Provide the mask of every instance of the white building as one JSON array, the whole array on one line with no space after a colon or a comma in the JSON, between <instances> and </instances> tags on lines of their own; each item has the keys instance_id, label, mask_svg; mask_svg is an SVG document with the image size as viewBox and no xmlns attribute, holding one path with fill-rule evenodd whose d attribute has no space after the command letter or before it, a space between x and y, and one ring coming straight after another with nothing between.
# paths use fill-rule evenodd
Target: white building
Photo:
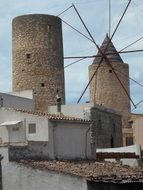
<instances>
[{"instance_id":1,"label":"white building","mask_svg":"<svg viewBox=\"0 0 143 190\"><path fill-rule=\"evenodd\" d=\"M14 108L17 109L34 110L34 104L33 91L31 90L25 90L27 91L23 91L12 93L0 93L0 107Z\"/></svg>"},{"instance_id":2,"label":"white building","mask_svg":"<svg viewBox=\"0 0 143 190\"><path fill-rule=\"evenodd\" d=\"M10 151L10 157L12 160L16 160L25 158L30 159L83 159L91 159L92 152L91 149L91 143L95 144L94 145L94 151L96 147L101 148L119 147L122 146L121 116L115 112L107 110L97 107L93 107L90 112L88 110L89 119L92 114L92 122L88 119L72 117L61 114L52 114L42 113L18 109L0 107L0 137L1 145L10 145L9 149Z\"/></svg>"},{"instance_id":3,"label":"white building","mask_svg":"<svg viewBox=\"0 0 143 190\"><path fill-rule=\"evenodd\" d=\"M68 159L72 159L77 158L82 159L86 158L87 155L90 156L90 150L89 146L90 142L89 137L90 139L89 133L87 135L87 131L89 132L90 122L91 121L78 118L63 116L65 115L47 114L37 113L30 111L26 111L17 109L7 108L2 107L0 110L0 133L1 145L11 145L9 149L10 149L10 154L12 159L18 159L23 157L32 158L48 159L49 158L54 159L56 158L61 159L63 158Z\"/></svg>"}]
</instances>

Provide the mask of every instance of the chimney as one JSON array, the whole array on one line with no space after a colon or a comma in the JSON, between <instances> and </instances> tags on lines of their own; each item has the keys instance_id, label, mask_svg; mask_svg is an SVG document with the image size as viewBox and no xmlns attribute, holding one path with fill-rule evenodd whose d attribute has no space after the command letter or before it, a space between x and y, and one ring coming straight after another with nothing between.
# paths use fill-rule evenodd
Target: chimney
<instances>
[{"instance_id":1,"label":"chimney","mask_svg":"<svg viewBox=\"0 0 143 190\"><path fill-rule=\"evenodd\" d=\"M60 114L61 114L61 97L59 95L59 90L57 90L56 99L57 109L57 113Z\"/></svg>"}]
</instances>

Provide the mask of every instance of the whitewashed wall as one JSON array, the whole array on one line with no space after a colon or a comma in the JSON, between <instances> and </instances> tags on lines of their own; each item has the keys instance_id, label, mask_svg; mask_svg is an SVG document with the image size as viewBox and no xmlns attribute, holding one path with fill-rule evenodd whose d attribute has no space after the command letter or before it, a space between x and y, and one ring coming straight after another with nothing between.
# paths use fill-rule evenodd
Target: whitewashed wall
<instances>
[{"instance_id":1,"label":"whitewashed wall","mask_svg":"<svg viewBox=\"0 0 143 190\"><path fill-rule=\"evenodd\" d=\"M34 115L26 113L16 111L12 110L8 110L4 108L0 108L0 124L7 121L17 121L21 120L22 121L23 129L23 134L27 133L26 134L26 140L29 141L48 141L49 139L49 138L48 119L46 117ZM0 138L2 139L3 143L5 143L9 141L8 130L6 126L0 126ZM31 123L36 123L36 133L34 134L29 134L28 131L28 124ZM18 136L18 132L16 132L17 134ZM25 129L26 127L26 131ZM20 136L20 133L19 134ZM23 143L23 140L22 141Z\"/></svg>"},{"instance_id":2,"label":"whitewashed wall","mask_svg":"<svg viewBox=\"0 0 143 190\"><path fill-rule=\"evenodd\" d=\"M3 180L3 190L52 190L87 190L87 185L85 180L81 178L63 174L58 172L43 171L41 170L33 169L30 167L26 167L17 163L12 162L14 163L8 161L7 156L7 148L0 148L0 153L5 157L2 161L2 165L3 175L2 174Z\"/></svg>"},{"instance_id":3,"label":"whitewashed wall","mask_svg":"<svg viewBox=\"0 0 143 190\"><path fill-rule=\"evenodd\" d=\"M0 100L2 97L2 103L0 103L1 104L3 104L3 107L12 108L22 109L27 110L34 110L34 101L31 96L31 99L29 94L29 97L27 93L27 98L25 93L25 98L23 94L23 97L17 95L21 95L19 94L16 95L4 93L0 93Z\"/></svg>"}]
</instances>

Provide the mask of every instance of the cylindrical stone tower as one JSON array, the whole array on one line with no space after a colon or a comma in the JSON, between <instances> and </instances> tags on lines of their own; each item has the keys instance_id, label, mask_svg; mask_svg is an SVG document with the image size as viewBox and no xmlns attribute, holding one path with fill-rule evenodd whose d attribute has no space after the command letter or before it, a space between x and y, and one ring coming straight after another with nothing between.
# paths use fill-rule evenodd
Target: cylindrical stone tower
<instances>
[{"instance_id":1,"label":"cylindrical stone tower","mask_svg":"<svg viewBox=\"0 0 143 190\"><path fill-rule=\"evenodd\" d=\"M63 55L62 29L61 23L61 19L55 16L46 15L40 14L33 14L29 15L25 15L14 18L12 25L13 32L12 35L13 71L13 92L32 89L34 93L35 103L35 111L47 111L48 105L56 105L55 98L57 92L57 88L59 91L59 95L62 99L62 103L65 103L65 95L64 78Z\"/></svg>"},{"instance_id":2,"label":"cylindrical stone tower","mask_svg":"<svg viewBox=\"0 0 143 190\"><path fill-rule=\"evenodd\" d=\"M119 111L123 116L123 127L127 127L128 120L127 118L129 117L130 113L130 100L127 94L126 93L118 80L109 64L104 61L106 60L102 61L101 65L98 70L90 85L90 101L113 109ZM119 78L121 82L124 86L129 95L130 94L129 83L129 69L128 64L125 64L116 50L111 41L106 52L108 58ZM92 65L89 66L89 78L91 78L93 74L96 70L99 64L101 57L101 55L98 51L98 57L95 58ZM109 37L107 35L101 47L102 52L104 52L109 41Z\"/></svg>"}]
</instances>

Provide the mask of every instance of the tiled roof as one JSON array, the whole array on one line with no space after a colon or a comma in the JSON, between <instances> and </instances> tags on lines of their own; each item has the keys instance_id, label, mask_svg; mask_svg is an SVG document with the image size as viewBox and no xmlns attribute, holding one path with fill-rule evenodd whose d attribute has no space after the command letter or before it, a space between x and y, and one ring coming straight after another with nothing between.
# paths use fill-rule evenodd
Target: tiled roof
<instances>
[{"instance_id":1,"label":"tiled roof","mask_svg":"<svg viewBox=\"0 0 143 190\"><path fill-rule=\"evenodd\" d=\"M24 113L35 115L40 116L47 117L49 120L54 121L58 121L56 120L60 121L64 121L77 122L89 123L91 121L86 119L80 118L79 118L68 116L63 115L62 113L52 114L41 112L37 112L20 109L10 108L3 108L7 110L11 110Z\"/></svg>"},{"instance_id":2,"label":"tiled roof","mask_svg":"<svg viewBox=\"0 0 143 190\"><path fill-rule=\"evenodd\" d=\"M65 173L66 174L76 175L77 176L82 177L89 181L104 182L123 183L138 182L142 182L143 184L143 169L139 168L132 168L129 166L122 166L119 164L107 162L95 162L75 161L77 162L60 161L22 161L22 163L32 167L36 169L47 170Z\"/></svg>"}]
</instances>

